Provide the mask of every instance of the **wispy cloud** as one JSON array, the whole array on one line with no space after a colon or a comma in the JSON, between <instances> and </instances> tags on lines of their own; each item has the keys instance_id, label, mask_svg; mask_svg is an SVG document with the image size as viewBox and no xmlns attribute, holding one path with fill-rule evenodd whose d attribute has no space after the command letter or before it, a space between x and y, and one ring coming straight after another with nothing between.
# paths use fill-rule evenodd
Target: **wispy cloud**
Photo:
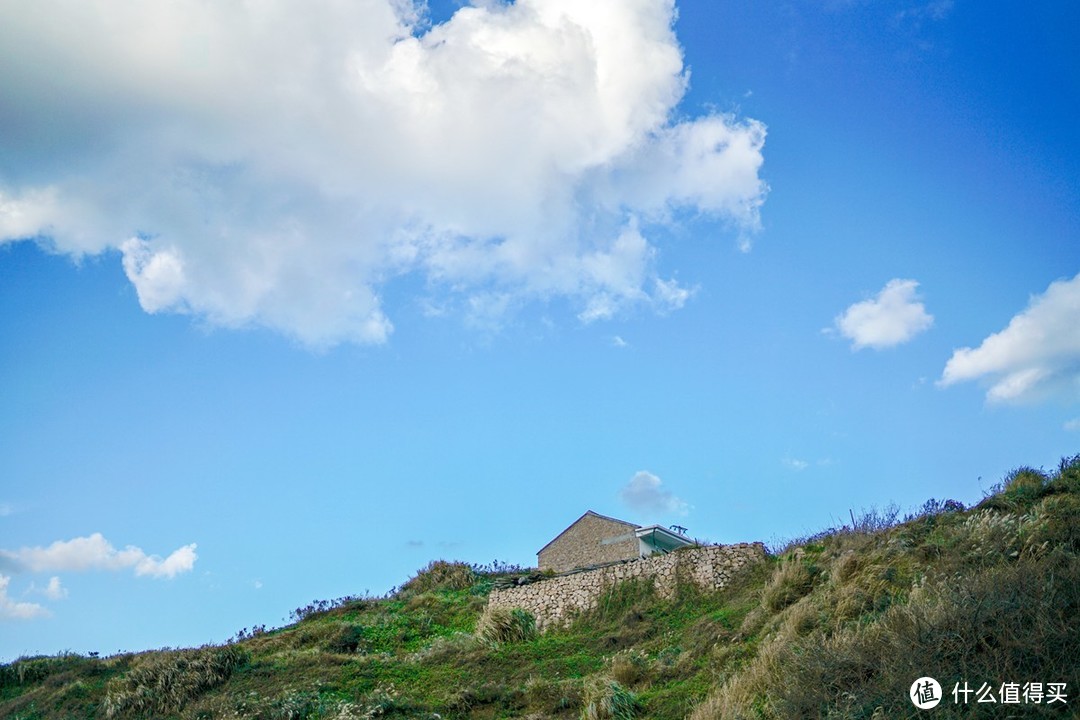
<instances>
[{"instance_id":1,"label":"wispy cloud","mask_svg":"<svg viewBox=\"0 0 1080 720\"><path fill-rule=\"evenodd\" d=\"M690 509L689 504L676 496L670 491L662 488L662 482L660 478L648 471L638 471L619 492L620 500L632 509L653 514L670 514L687 515Z\"/></svg>"},{"instance_id":2,"label":"wispy cloud","mask_svg":"<svg viewBox=\"0 0 1080 720\"><path fill-rule=\"evenodd\" d=\"M54 576L49 579L47 585L39 591L46 597L51 600L60 600L65 598L69 595L67 588L63 587L61 580L58 576Z\"/></svg>"},{"instance_id":3,"label":"wispy cloud","mask_svg":"<svg viewBox=\"0 0 1080 720\"><path fill-rule=\"evenodd\" d=\"M908 279L893 279L873 298L853 304L834 320L834 329L852 341L852 349L859 350L867 347L879 350L905 343L932 326L934 317L928 313L916 293L918 282Z\"/></svg>"},{"instance_id":4,"label":"wispy cloud","mask_svg":"<svg viewBox=\"0 0 1080 720\"><path fill-rule=\"evenodd\" d=\"M977 348L967 347L955 350L945 367L939 385L946 386L973 380L987 380L990 386L985 397L992 402L1038 400L1056 393L1072 401L1080 397L1080 274L1069 280L1059 280L1051 283L1043 294L1032 297L1026 309L1012 318L1006 328L985 338Z\"/></svg>"},{"instance_id":5,"label":"wispy cloud","mask_svg":"<svg viewBox=\"0 0 1080 720\"><path fill-rule=\"evenodd\" d=\"M54 542L47 547L26 547L16 550L0 550L0 561L4 561L5 567L19 571L39 572L56 571L83 571L98 570L113 571L132 569L137 576L147 576L157 578L172 578L179 574L191 571L197 558L195 543L179 548L163 559L159 556L147 554L141 549L132 545L118 551L99 532L89 536Z\"/></svg>"},{"instance_id":6,"label":"wispy cloud","mask_svg":"<svg viewBox=\"0 0 1080 720\"><path fill-rule=\"evenodd\" d=\"M784 466L795 471L802 471L809 467L809 462L805 460L796 458L784 457L781 462Z\"/></svg>"},{"instance_id":7,"label":"wispy cloud","mask_svg":"<svg viewBox=\"0 0 1080 720\"><path fill-rule=\"evenodd\" d=\"M1063 429L1067 431L1075 431L1080 432L1080 418L1074 418L1064 423Z\"/></svg>"},{"instance_id":8,"label":"wispy cloud","mask_svg":"<svg viewBox=\"0 0 1080 720\"><path fill-rule=\"evenodd\" d=\"M4 517L12 515L15 511L13 506L9 503L3 502L5 503L0 503L0 517Z\"/></svg>"},{"instance_id":9,"label":"wispy cloud","mask_svg":"<svg viewBox=\"0 0 1080 720\"><path fill-rule=\"evenodd\" d=\"M895 22L909 22L919 26L925 21L939 22L949 17L954 8L954 0L933 0L929 2L916 5L898 11L894 16Z\"/></svg>"},{"instance_id":10,"label":"wispy cloud","mask_svg":"<svg viewBox=\"0 0 1080 720\"><path fill-rule=\"evenodd\" d=\"M8 589L11 577L0 574L0 618L7 619L26 620L49 616L51 613L44 607L36 603L14 601L8 595Z\"/></svg>"},{"instance_id":11,"label":"wispy cloud","mask_svg":"<svg viewBox=\"0 0 1080 720\"><path fill-rule=\"evenodd\" d=\"M629 343L620 336L616 335L611 338L611 343L614 347L621 348L625 348L629 346Z\"/></svg>"},{"instance_id":12,"label":"wispy cloud","mask_svg":"<svg viewBox=\"0 0 1080 720\"><path fill-rule=\"evenodd\" d=\"M0 137L6 172L0 186L0 241L44 236L54 249L74 256L114 249L146 312L188 312L218 326L268 325L311 346L384 342L394 329L382 290L396 278L418 274L434 298L427 305L468 315L475 300L489 313L512 312L526 302L567 297L585 323L610 318L631 305L671 311L682 306L693 292L660 273L651 228L676 224L684 209L729 222L747 247L768 189L760 177L765 126L719 112L689 118L674 112L689 83L674 25L675 4L666 0L595 3L561 0L474 3L439 25L425 22L418 3L396 1L169 4L126 0L41 0L0 4L0 93L17 112Z\"/></svg>"}]
</instances>

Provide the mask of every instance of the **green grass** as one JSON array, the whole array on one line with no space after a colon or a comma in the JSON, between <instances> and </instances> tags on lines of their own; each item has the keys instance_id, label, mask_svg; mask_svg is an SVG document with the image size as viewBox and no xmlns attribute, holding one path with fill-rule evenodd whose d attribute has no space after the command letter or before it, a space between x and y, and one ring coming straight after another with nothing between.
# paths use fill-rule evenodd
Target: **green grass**
<instances>
[{"instance_id":1,"label":"green grass","mask_svg":"<svg viewBox=\"0 0 1080 720\"><path fill-rule=\"evenodd\" d=\"M648 582L628 581L612 588L595 607L567 626L538 635L527 612L485 612L487 593L502 574L521 570L496 564L487 569L437 560L389 597L317 602L293 612L299 622L267 633L260 629L224 646L151 652L100 659L73 655L27 658L0 667L0 717L39 720L79 718L155 718L160 720L370 718L639 718L674 719L919 717L906 695L912 680L924 674L937 678L948 691L955 682L1067 682L1070 706L1064 713L1047 705L1022 707L1024 717L1065 717L1080 699L1080 458L1070 458L1050 473L1024 467L1009 474L988 498L970 510L950 501L929 501L921 511L899 523L895 510L867 513L850 527L825 531L785 549L720 592L705 592L687 584L666 600ZM977 712L951 706L951 699L934 710L936 718L979 716Z\"/></svg>"}]
</instances>

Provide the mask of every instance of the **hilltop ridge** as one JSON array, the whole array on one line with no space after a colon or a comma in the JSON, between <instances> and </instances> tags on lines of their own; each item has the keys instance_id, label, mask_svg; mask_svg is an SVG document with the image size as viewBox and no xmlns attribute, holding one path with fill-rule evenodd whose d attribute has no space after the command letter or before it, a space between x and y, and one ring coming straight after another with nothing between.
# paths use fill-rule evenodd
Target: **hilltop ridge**
<instances>
[{"instance_id":1,"label":"hilltop ridge","mask_svg":"<svg viewBox=\"0 0 1080 720\"><path fill-rule=\"evenodd\" d=\"M317 602L293 612L294 623L283 628L246 630L224 645L93 658L75 655L24 658L0 667L0 717L24 719L116 718L305 720L319 718L689 718L693 720L814 717L847 718L920 717L907 694L914 680L928 675L940 683L942 697L933 717L1005 717L1011 709L1025 717L1073 717L1080 702L1080 455L1064 459L1052 473L1025 467L1012 472L975 507L933 499L903 519L891 512L867 512L851 526L832 528L779 549L714 592L688 582L665 594L641 579L618 583L568 625L538 633L534 616L520 609L486 607L491 588L529 570L499 564L483 567L435 560L390 596ZM976 702L985 685L996 702Z\"/></svg>"}]
</instances>

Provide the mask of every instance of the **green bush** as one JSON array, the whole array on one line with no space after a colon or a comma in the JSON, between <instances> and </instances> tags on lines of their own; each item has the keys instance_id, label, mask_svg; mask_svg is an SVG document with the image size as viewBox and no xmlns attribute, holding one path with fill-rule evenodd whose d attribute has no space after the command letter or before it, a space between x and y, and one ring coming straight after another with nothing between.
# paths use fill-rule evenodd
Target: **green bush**
<instances>
[{"instance_id":1,"label":"green bush","mask_svg":"<svg viewBox=\"0 0 1080 720\"><path fill-rule=\"evenodd\" d=\"M338 627L336 631L331 636L327 644L328 651L337 653L355 653L361 649L364 641L365 635L363 626L352 624L345 624Z\"/></svg>"},{"instance_id":2,"label":"green bush","mask_svg":"<svg viewBox=\"0 0 1080 720\"><path fill-rule=\"evenodd\" d=\"M422 593L443 590L464 590L469 588L477 581L477 574L470 565L462 562L450 562L443 560L437 560L431 562L411 579L404 583L398 593L401 598Z\"/></svg>"},{"instance_id":3,"label":"green bush","mask_svg":"<svg viewBox=\"0 0 1080 720\"><path fill-rule=\"evenodd\" d=\"M1003 481L1003 492L1007 495L1020 499L1036 499L1045 487L1049 479L1042 471L1027 467L1021 467L1009 473Z\"/></svg>"}]
</instances>

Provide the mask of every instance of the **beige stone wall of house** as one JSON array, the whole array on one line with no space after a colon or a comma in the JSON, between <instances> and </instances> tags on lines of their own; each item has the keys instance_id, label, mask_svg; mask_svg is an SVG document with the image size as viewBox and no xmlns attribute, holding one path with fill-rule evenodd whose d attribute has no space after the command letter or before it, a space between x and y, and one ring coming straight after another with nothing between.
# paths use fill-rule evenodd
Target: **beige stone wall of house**
<instances>
[{"instance_id":1,"label":"beige stone wall of house","mask_svg":"<svg viewBox=\"0 0 1080 720\"><path fill-rule=\"evenodd\" d=\"M766 552L763 544L759 542L698 547L551 578L520 586L492 590L488 600L489 607L521 608L533 614L540 629L566 624L577 614L595 606L600 597L618 583L633 578L652 580L661 596L671 597L680 583L689 582L706 589L718 589L724 587L739 573L766 560Z\"/></svg>"},{"instance_id":2,"label":"beige stone wall of house","mask_svg":"<svg viewBox=\"0 0 1080 720\"><path fill-rule=\"evenodd\" d=\"M639 558L639 542L634 534L636 526L602 517L594 514L586 514L538 553L538 564L541 571L549 570L559 573L582 567Z\"/></svg>"}]
</instances>

